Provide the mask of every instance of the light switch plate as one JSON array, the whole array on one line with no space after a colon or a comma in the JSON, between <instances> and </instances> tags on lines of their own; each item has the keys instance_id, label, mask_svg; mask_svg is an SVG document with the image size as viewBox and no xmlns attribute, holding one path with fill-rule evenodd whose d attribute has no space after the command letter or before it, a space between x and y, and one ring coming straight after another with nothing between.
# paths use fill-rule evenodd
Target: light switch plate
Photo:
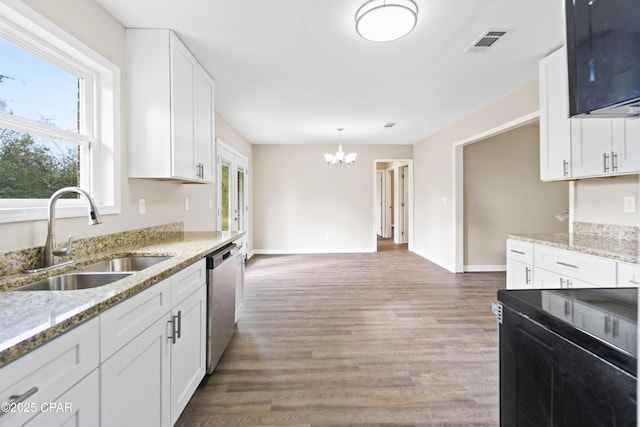
<instances>
[{"instance_id":1,"label":"light switch plate","mask_svg":"<svg viewBox=\"0 0 640 427\"><path fill-rule=\"evenodd\" d=\"M143 215L144 214L146 213L146 206L145 199L139 199L139 214Z\"/></svg>"},{"instance_id":2,"label":"light switch plate","mask_svg":"<svg viewBox=\"0 0 640 427\"><path fill-rule=\"evenodd\" d=\"M636 197L634 196L628 196L624 197L624 212L627 213L635 213L636 211Z\"/></svg>"}]
</instances>

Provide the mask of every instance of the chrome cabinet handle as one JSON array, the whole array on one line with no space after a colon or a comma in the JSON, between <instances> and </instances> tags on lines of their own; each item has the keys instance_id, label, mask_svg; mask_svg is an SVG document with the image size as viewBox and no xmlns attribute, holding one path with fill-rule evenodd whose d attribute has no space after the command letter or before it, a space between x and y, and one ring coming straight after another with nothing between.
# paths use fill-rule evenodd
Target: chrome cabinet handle
<instances>
[{"instance_id":1,"label":"chrome cabinet handle","mask_svg":"<svg viewBox=\"0 0 640 427\"><path fill-rule=\"evenodd\" d=\"M565 287L565 282L564 284L565 280L562 278L560 278L560 287L563 288Z\"/></svg>"},{"instance_id":2,"label":"chrome cabinet handle","mask_svg":"<svg viewBox=\"0 0 640 427\"><path fill-rule=\"evenodd\" d=\"M567 176L569 175L568 168L568 161L564 160L563 161L563 176Z\"/></svg>"},{"instance_id":3,"label":"chrome cabinet handle","mask_svg":"<svg viewBox=\"0 0 640 427\"><path fill-rule=\"evenodd\" d=\"M177 318L177 338L180 338L181 336L181 311L178 311L178 315L173 317Z\"/></svg>"},{"instance_id":4,"label":"chrome cabinet handle","mask_svg":"<svg viewBox=\"0 0 640 427\"><path fill-rule=\"evenodd\" d=\"M526 284L530 284L531 280L530 273L531 273L531 269L529 267L525 267L525 282Z\"/></svg>"},{"instance_id":5,"label":"chrome cabinet handle","mask_svg":"<svg viewBox=\"0 0 640 427\"><path fill-rule=\"evenodd\" d=\"M566 263L564 262L557 261L556 263L559 265L560 265L576 269L579 269L579 267L575 265Z\"/></svg>"},{"instance_id":6,"label":"chrome cabinet handle","mask_svg":"<svg viewBox=\"0 0 640 427\"><path fill-rule=\"evenodd\" d=\"M611 154L612 172L617 172L618 168L617 160L618 156L617 153L613 152Z\"/></svg>"},{"instance_id":7,"label":"chrome cabinet handle","mask_svg":"<svg viewBox=\"0 0 640 427\"><path fill-rule=\"evenodd\" d=\"M24 401L35 394L39 391L39 387L32 387L32 388L28 390L24 393L20 395L10 395L7 404L8 404L10 408L11 406ZM0 411L0 417L9 412L7 411Z\"/></svg>"},{"instance_id":8,"label":"chrome cabinet handle","mask_svg":"<svg viewBox=\"0 0 640 427\"><path fill-rule=\"evenodd\" d=\"M609 170L609 164L608 159L609 161L609 155L608 157L607 153L603 153L603 170L604 172L608 172Z\"/></svg>"},{"instance_id":9,"label":"chrome cabinet handle","mask_svg":"<svg viewBox=\"0 0 640 427\"><path fill-rule=\"evenodd\" d=\"M176 321L176 316L171 316L171 320L166 321L171 325L171 333L172 334L167 337L172 341L172 344L176 344L177 338L178 332L177 334Z\"/></svg>"},{"instance_id":10,"label":"chrome cabinet handle","mask_svg":"<svg viewBox=\"0 0 640 427\"><path fill-rule=\"evenodd\" d=\"M567 316L571 314L571 308L570 303L568 300L564 300L564 312L565 316Z\"/></svg>"}]
</instances>

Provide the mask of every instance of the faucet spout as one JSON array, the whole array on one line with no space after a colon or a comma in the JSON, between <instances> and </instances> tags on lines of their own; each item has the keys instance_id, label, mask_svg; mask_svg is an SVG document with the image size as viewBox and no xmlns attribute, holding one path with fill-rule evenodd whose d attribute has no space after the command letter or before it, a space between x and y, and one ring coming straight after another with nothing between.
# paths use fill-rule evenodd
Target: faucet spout
<instances>
[{"instance_id":1,"label":"faucet spout","mask_svg":"<svg viewBox=\"0 0 640 427\"><path fill-rule=\"evenodd\" d=\"M68 193L75 193L84 197L88 204L88 209L89 225L101 224L101 219L94 201L90 194L86 191L78 187L65 187L54 192L50 198L48 204L48 222L47 237L44 249L43 260L44 267L49 267L55 265L55 257L69 254L71 250L72 236L70 236L66 248L57 248L55 236L55 210L56 202L64 195Z\"/></svg>"}]
</instances>

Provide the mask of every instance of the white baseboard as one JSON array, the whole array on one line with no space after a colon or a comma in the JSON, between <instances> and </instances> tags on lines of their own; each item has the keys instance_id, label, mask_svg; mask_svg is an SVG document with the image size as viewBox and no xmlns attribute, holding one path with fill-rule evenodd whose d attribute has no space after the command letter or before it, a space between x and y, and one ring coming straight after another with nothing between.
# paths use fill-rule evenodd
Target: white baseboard
<instances>
[{"instance_id":1,"label":"white baseboard","mask_svg":"<svg viewBox=\"0 0 640 427\"><path fill-rule=\"evenodd\" d=\"M415 253L425 259L449 271L450 272L455 273L455 268L450 264L444 262L434 257L432 257L423 252L422 252L414 247L414 253Z\"/></svg>"},{"instance_id":2,"label":"white baseboard","mask_svg":"<svg viewBox=\"0 0 640 427\"><path fill-rule=\"evenodd\" d=\"M506 271L506 265L464 265L464 272L502 272Z\"/></svg>"}]
</instances>

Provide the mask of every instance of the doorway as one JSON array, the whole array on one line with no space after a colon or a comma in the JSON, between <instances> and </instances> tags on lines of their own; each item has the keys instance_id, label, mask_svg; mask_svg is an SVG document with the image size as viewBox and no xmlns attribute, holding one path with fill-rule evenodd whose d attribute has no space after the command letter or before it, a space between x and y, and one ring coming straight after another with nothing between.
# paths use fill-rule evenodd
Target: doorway
<instances>
[{"instance_id":1,"label":"doorway","mask_svg":"<svg viewBox=\"0 0 640 427\"><path fill-rule=\"evenodd\" d=\"M412 166L412 160L402 159L379 159L375 161L374 210L374 231L375 247L378 252L383 245L386 249L391 245L404 245L405 249L412 250L412 225L413 221L412 208L412 179L413 173Z\"/></svg>"},{"instance_id":2,"label":"doorway","mask_svg":"<svg viewBox=\"0 0 640 427\"><path fill-rule=\"evenodd\" d=\"M217 229L221 231L247 231L247 225L248 172L248 159L218 139L217 141L218 191Z\"/></svg>"}]
</instances>

